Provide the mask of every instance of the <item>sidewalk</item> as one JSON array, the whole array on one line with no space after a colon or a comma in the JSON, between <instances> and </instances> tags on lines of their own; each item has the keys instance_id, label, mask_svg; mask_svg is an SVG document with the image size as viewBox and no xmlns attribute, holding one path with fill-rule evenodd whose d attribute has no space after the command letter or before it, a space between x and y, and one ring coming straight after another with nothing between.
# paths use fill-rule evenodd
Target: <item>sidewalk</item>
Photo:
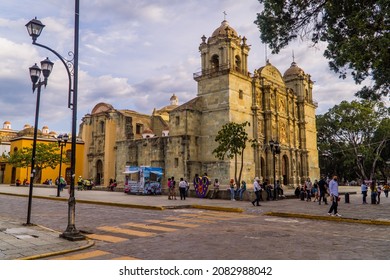
<instances>
[{"instance_id":1,"label":"sidewalk","mask_svg":"<svg viewBox=\"0 0 390 280\"><path fill-rule=\"evenodd\" d=\"M341 193L350 192L350 203L345 203L345 196L341 195L339 211L344 217L340 218L327 216L329 205L321 205L311 202L301 201L293 197L293 190L287 190L286 195L291 198L274 201L263 201L260 207L255 207L248 201L236 201L217 199L203 199L190 197L185 200L168 200L166 196L154 196L128 195L122 192L109 192L104 190L86 191L75 191L76 203L89 203L121 207L138 208L157 210L180 208L195 208L220 211L240 212L287 217L303 218L339 222L347 222L375 224L390 226L390 198L386 198L382 193L380 205L361 204L360 187L340 187ZM24 226L22 221L16 221L3 217L0 212L0 259L36 259L56 254L79 250L93 246L94 242L90 240L76 241L72 242L59 237L59 233L37 225L31 226ZM55 187L34 187L33 197L37 198L57 200L67 200L68 194L67 190L62 191L61 197L56 197L57 192ZM0 201L10 195L28 197L29 187L20 187L5 185L0 185ZM247 195L253 195L248 191Z\"/></svg>"}]
</instances>

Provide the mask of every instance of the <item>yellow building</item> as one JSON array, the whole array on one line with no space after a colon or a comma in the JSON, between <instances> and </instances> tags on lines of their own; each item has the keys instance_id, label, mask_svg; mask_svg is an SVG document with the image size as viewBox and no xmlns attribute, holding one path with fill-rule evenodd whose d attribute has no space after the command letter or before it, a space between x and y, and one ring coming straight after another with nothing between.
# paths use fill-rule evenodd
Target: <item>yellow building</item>
<instances>
[{"instance_id":1,"label":"yellow building","mask_svg":"<svg viewBox=\"0 0 390 280\"><path fill-rule=\"evenodd\" d=\"M18 178L23 184L24 180L30 181L31 167L25 168L20 168L14 167L3 161L4 167L2 184L15 184L15 182ZM20 150L24 147L32 147L33 141L33 127L26 125L24 129L16 133L16 134L13 138L9 139L10 147L10 153ZM76 161L75 172L76 176L83 175L83 169L84 142L77 138L76 151ZM47 144L52 143L57 144L56 133L54 132L49 132L47 127L43 126L42 131L38 130L37 143L42 143ZM41 176L36 183L40 184L47 180L51 179L54 183L56 178L59 176L60 167L59 165L54 169L50 168L46 168L42 170ZM69 184L71 179L70 160L62 164L61 173ZM71 151L71 139L70 139L63 148L63 155L70 159ZM61 153L59 149L58 154Z\"/></svg>"}]
</instances>

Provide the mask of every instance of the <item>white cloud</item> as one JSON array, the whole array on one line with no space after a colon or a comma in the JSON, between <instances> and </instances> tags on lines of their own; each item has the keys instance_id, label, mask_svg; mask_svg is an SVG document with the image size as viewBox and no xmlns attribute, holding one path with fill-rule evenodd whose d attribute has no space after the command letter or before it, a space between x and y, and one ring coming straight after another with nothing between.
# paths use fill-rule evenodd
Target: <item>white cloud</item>
<instances>
[{"instance_id":1,"label":"white cloud","mask_svg":"<svg viewBox=\"0 0 390 280\"><path fill-rule=\"evenodd\" d=\"M160 108L169 104L169 99L174 92L179 98L180 104L196 97L197 89L192 74L200 70L200 56L198 48L203 34L208 38L224 19L224 10L230 24L241 35L247 37L251 50L249 56L249 67L251 72L265 64L265 48L259 39L260 34L254 22L261 6L258 0L237 1L233 0L188 1L176 0L151 0L147 1L129 0L91 0L80 2L80 40L78 110L78 122L99 102L107 102L119 109L130 109L145 113L151 113L154 108ZM40 127L47 124L50 129L63 132L70 131L71 119L71 111L67 108L68 80L66 72L61 62L47 50L32 45L24 25L36 15L46 26L38 41L54 49L68 60L68 51L73 49L74 0L47 0L45 5L37 5L33 0L3 0L0 12L0 60L2 64L0 71L0 104L3 108L0 121L11 121L14 129L21 129L24 124L33 122L35 109L35 96L31 92L31 84L27 68L48 56L55 64L47 88L42 90L42 108L40 116ZM321 50L308 49L307 43L300 42L288 47L278 55L267 55L270 60L283 74L292 63L292 50L294 50L296 63L316 81L314 88L314 97L319 103L318 112L323 112L342 100L352 98L357 88L351 80L339 80L336 74L330 72Z\"/></svg>"}]
</instances>

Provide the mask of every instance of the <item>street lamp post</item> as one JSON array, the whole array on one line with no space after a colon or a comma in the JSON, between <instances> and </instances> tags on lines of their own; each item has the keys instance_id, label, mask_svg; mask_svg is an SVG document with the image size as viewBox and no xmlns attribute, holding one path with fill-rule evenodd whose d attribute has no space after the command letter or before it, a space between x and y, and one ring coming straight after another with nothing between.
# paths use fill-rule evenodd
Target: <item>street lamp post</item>
<instances>
[{"instance_id":1,"label":"street lamp post","mask_svg":"<svg viewBox=\"0 0 390 280\"><path fill-rule=\"evenodd\" d=\"M44 45L37 43L36 41L45 25L35 18L25 25L29 34L32 38L34 45L47 49L56 55L64 65L68 75L69 81L68 102L68 106L72 111L71 160L71 178L68 205L68 224L66 230L59 236L72 241L86 239L76 228L75 223L75 206L76 202L74 194L75 186L76 143L77 131L76 123L77 119L77 111L78 65L79 30L79 0L75 0L75 16L74 39L74 51L69 53L69 55L73 55L73 59L69 60L65 59L56 51Z\"/></svg>"},{"instance_id":2,"label":"street lamp post","mask_svg":"<svg viewBox=\"0 0 390 280\"><path fill-rule=\"evenodd\" d=\"M325 162L325 166L324 170L325 176L326 178L324 179L328 179L330 173L328 172L329 166L329 159L332 158L331 152L327 150L322 153L322 157L323 157Z\"/></svg>"},{"instance_id":3,"label":"street lamp post","mask_svg":"<svg viewBox=\"0 0 390 280\"><path fill-rule=\"evenodd\" d=\"M47 58L41 62L41 68L38 67L37 64L29 68L30 75L32 83L32 89L34 93L37 88L37 94L36 107L34 128L33 143L32 151L31 168L30 183L29 190L28 203L28 207L27 220L26 225L32 225L31 220L31 210L33 189L36 170L35 169L35 165L37 134L39 114L40 101L41 87L47 85L48 78L52 70L54 64ZM43 75L43 82L41 79L41 72Z\"/></svg>"},{"instance_id":4,"label":"street lamp post","mask_svg":"<svg viewBox=\"0 0 390 280\"><path fill-rule=\"evenodd\" d=\"M60 149L60 163L59 172L57 188L57 197L60 197L60 182L61 175L62 163L63 147L66 146L67 142L69 138L67 134L61 135L63 134L61 134L57 136L58 147L59 145Z\"/></svg>"},{"instance_id":5,"label":"street lamp post","mask_svg":"<svg viewBox=\"0 0 390 280\"><path fill-rule=\"evenodd\" d=\"M280 145L278 141L273 141L272 138L269 142L270 147L272 155L273 155L273 168L274 186L274 198L272 199L276 200L277 194L277 190L276 173L276 157L275 159L276 154L280 154L281 150L280 149Z\"/></svg>"}]
</instances>

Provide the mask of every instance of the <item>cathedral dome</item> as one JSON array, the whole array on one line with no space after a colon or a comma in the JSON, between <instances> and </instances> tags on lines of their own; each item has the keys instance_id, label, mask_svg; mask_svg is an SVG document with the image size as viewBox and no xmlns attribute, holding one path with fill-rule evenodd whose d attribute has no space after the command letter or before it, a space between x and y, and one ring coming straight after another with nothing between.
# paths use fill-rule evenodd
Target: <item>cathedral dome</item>
<instances>
[{"instance_id":1,"label":"cathedral dome","mask_svg":"<svg viewBox=\"0 0 390 280\"><path fill-rule=\"evenodd\" d=\"M34 127L25 125L25 128L22 130L17 132L17 136L21 137L26 136L30 136L34 135ZM42 136L42 131L38 129L37 130L37 134L41 136Z\"/></svg>"},{"instance_id":2,"label":"cathedral dome","mask_svg":"<svg viewBox=\"0 0 390 280\"><path fill-rule=\"evenodd\" d=\"M112 105L107 103L102 102L95 105L95 106L92 111L91 114L96 114L104 112L107 112L115 109L113 107Z\"/></svg>"},{"instance_id":3,"label":"cathedral dome","mask_svg":"<svg viewBox=\"0 0 390 280\"><path fill-rule=\"evenodd\" d=\"M170 99L171 105L178 105L178 98L174 93Z\"/></svg>"},{"instance_id":4,"label":"cathedral dome","mask_svg":"<svg viewBox=\"0 0 390 280\"><path fill-rule=\"evenodd\" d=\"M142 133L142 138L151 138L155 136L153 131L149 128L145 128Z\"/></svg>"},{"instance_id":5,"label":"cathedral dome","mask_svg":"<svg viewBox=\"0 0 390 280\"><path fill-rule=\"evenodd\" d=\"M3 124L3 129L11 129L11 122L7 121L6 120Z\"/></svg>"},{"instance_id":6,"label":"cathedral dome","mask_svg":"<svg viewBox=\"0 0 390 280\"><path fill-rule=\"evenodd\" d=\"M300 67L296 66L298 65L294 62L293 61L289 69L286 70L283 76L283 77L294 76L298 76L303 75L305 74L303 70Z\"/></svg>"},{"instance_id":7,"label":"cathedral dome","mask_svg":"<svg viewBox=\"0 0 390 280\"><path fill-rule=\"evenodd\" d=\"M222 22L220 27L219 27L213 32L211 37L216 37L221 35L225 36L227 35L231 35L237 37L238 37L238 33L231 27L229 25L227 21L225 20L223 21Z\"/></svg>"},{"instance_id":8,"label":"cathedral dome","mask_svg":"<svg viewBox=\"0 0 390 280\"><path fill-rule=\"evenodd\" d=\"M153 132L150 128L146 128L143 130L143 134L152 134Z\"/></svg>"}]
</instances>

